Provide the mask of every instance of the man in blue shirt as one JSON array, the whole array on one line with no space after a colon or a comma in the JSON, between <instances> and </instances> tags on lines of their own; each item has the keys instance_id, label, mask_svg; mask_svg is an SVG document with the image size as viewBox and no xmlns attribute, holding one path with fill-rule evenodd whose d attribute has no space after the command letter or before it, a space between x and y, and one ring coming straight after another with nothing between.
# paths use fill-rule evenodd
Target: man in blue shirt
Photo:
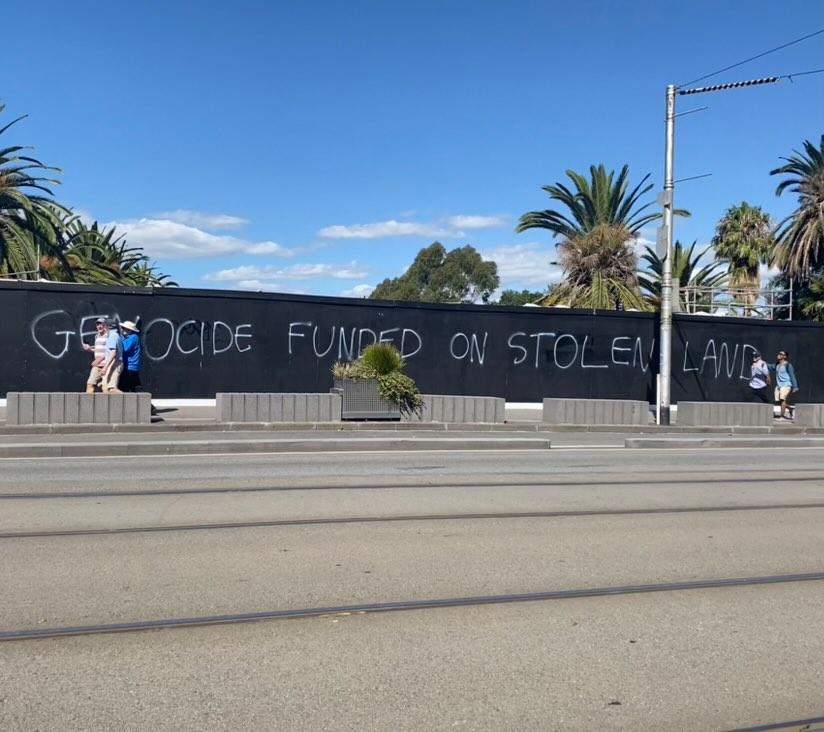
<instances>
[{"instance_id":1,"label":"man in blue shirt","mask_svg":"<svg viewBox=\"0 0 824 732\"><path fill-rule=\"evenodd\" d=\"M135 392L140 388L141 384L139 375L142 353L138 326L131 321L122 321L121 326L123 333L122 341L123 359L123 368L119 384L120 390L124 392Z\"/></svg>"},{"instance_id":2,"label":"man in blue shirt","mask_svg":"<svg viewBox=\"0 0 824 732\"><path fill-rule=\"evenodd\" d=\"M776 363L770 366L770 370L775 372L775 401L779 403L780 407L780 418L787 419L792 419L791 412L792 408L789 403L789 397L791 393L798 391L798 384L792 364L789 361L789 357L786 351L780 351L777 355L777 359Z\"/></svg>"}]
</instances>

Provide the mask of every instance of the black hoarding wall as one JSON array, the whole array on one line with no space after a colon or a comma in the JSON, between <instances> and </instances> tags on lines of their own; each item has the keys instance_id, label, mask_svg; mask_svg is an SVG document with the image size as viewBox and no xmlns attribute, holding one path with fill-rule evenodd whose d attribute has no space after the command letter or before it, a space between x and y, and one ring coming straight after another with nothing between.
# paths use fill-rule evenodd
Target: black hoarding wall
<instances>
[{"instance_id":1,"label":"black hoarding wall","mask_svg":"<svg viewBox=\"0 0 824 732\"><path fill-rule=\"evenodd\" d=\"M512 401L538 401L545 396L655 399L657 317L650 314L469 306L404 305L363 300L191 290L131 290L69 285L0 282L0 397L8 391L82 391L91 359L81 346L93 340L94 320L102 315L140 321L145 359L141 376L146 389L158 397L213 397L217 391L327 391L331 385L331 364L356 357L359 350L377 339L395 343L408 360L408 370L424 393L466 394L503 396ZM771 356L779 347L792 352L802 387L800 401L824 401L824 382L819 365L824 357L824 326L678 316L673 339L673 400L737 400L743 397L752 351L758 349Z\"/></svg>"}]
</instances>

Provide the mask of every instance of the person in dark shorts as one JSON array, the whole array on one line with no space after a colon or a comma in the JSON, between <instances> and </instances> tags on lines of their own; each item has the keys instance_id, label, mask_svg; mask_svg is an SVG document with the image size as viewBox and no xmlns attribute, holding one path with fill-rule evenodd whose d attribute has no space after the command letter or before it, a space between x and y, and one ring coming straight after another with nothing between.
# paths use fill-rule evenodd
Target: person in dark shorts
<instances>
[{"instance_id":1,"label":"person in dark shorts","mask_svg":"<svg viewBox=\"0 0 824 732\"><path fill-rule=\"evenodd\" d=\"M123 333L122 341L123 353L123 370L120 377L119 388L122 392L134 392L139 390L141 386L140 375L142 352L138 327L131 321L121 321L120 326Z\"/></svg>"},{"instance_id":2,"label":"person in dark shorts","mask_svg":"<svg viewBox=\"0 0 824 732\"><path fill-rule=\"evenodd\" d=\"M758 401L769 404L772 404L772 394L770 390L770 379L769 368L762 358L760 352L754 352L752 356L751 375L747 388L749 401Z\"/></svg>"}]
</instances>

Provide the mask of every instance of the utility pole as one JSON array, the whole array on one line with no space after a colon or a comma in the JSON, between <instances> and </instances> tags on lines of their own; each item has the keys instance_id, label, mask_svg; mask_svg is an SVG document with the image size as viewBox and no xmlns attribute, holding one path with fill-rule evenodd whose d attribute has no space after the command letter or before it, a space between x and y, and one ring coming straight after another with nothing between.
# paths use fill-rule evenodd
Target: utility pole
<instances>
[{"instance_id":1,"label":"utility pole","mask_svg":"<svg viewBox=\"0 0 824 732\"><path fill-rule=\"evenodd\" d=\"M759 85L777 83L782 77L774 76L764 78L689 89L680 89L675 85L668 85L666 89L666 120L664 189L661 201L663 206L663 222L659 235L659 242L664 242L663 262L661 282L661 301L659 347L659 366L657 404L659 416L659 425L670 425L671 398L672 346L672 269L674 169L675 100L676 95L689 95L749 87Z\"/></svg>"},{"instance_id":2,"label":"utility pole","mask_svg":"<svg viewBox=\"0 0 824 732\"><path fill-rule=\"evenodd\" d=\"M672 252L674 173L674 147L676 86L671 84L666 88L666 117L665 160L663 206L663 237L665 248L662 271L659 349L660 356L659 367L659 387L658 400L660 425L670 425L672 313Z\"/></svg>"}]
</instances>

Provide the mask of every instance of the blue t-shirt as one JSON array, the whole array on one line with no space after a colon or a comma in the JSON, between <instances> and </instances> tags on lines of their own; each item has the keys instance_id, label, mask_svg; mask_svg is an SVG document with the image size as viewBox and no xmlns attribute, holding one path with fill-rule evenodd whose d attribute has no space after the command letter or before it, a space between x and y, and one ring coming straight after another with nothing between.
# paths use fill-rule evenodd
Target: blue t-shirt
<instances>
[{"instance_id":1,"label":"blue t-shirt","mask_svg":"<svg viewBox=\"0 0 824 732\"><path fill-rule=\"evenodd\" d=\"M776 382L779 387L789 387L792 385L786 365L779 363L776 367Z\"/></svg>"},{"instance_id":2,"label":"blue t-shirt","mask_svg":"<svg viewBox=\"0 0 824 732\"><path fill-rule=\"evenodd\" d=\"M108 332L106 347L106 359L108 360L111 351L115 351L114 364L122 363L123 359L123 349L121 336L116 330L112 329Z\"/></svg>"},{"instance_id":3,"label":"blue t-shirt","mask_svg":"<svg viewBox=\"0 0 824 732\"><path fill-rule=\"evenodd\" d=\"M123 356L126 370L130 371L139 372L141 365L141 347L139 335L135 333L129 333L122 338L122 342Z\"/></svg>"}]
</instances>

